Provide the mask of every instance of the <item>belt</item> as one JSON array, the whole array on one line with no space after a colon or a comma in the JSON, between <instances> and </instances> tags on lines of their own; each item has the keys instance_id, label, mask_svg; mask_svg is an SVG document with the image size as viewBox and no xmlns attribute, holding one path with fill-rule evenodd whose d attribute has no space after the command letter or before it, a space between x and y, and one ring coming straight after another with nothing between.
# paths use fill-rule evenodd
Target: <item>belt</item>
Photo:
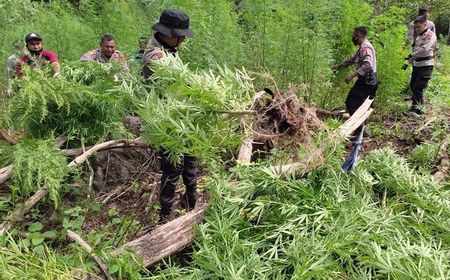
<instances>
[{"instance_id":1,"label":"belt","mask_svg":"<svg viewBox=\"0 0 450 280\"><path fill-rule=\"evenodd\" d=\"M418 62L423 61L429 60L434 58L434 56L425 56L427 57L422 57L414 59L414 61Z\"/></svg>"}]
</instances>

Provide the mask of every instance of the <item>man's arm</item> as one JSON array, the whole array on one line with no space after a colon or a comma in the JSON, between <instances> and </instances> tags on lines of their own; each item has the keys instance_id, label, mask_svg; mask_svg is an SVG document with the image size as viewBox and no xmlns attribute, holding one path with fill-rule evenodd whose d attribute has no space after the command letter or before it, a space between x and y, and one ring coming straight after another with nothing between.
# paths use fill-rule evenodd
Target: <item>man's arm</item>
<instances>
[{"instance_id":1,"label":"man's arm","mask_svg":"<svg viewBox=\"0 0 450 280\"><path fill-rule=\"evenodd\" d=\"M368 48L362 48L360 52L362 57L363 57L363 61L362 66L358 69L357 70L357 75L361 76L361 77L366 75L366 73L368 73L374 70L373 67L372 63L374 59L374 55L372 49Z\"/></svg>"},{"instance_id":2,"label":"man's arm","mask_svg":"<svg viewBox=\"0 0 450 280\"><path fill-rule=\"evenodd\" d=\"M127 71L129 71L129 68L126 60L126 56L122 53L120 53L120 57L119 57L121 62L122 68L122 70Z\"/></svg>"},{"instance_id":3,"label":"man's arm","mask_svg":"<svg viewBox=\"0 0 450 280\"><path fill-rule=\"evenodd\" d=\"M54 62L51 64L53 72L53 77L57 77L59 75L61 70L61 66L60 66L59 62Z\"/></svg>"},{"instance_id":4,"label":"man's arm","mask_svg":"<svg viewBox=\"0 0 450 280\"><path fill-rule=\"evenodd\" d=\"M143 57L143 67L142 71L145 79L146 79L150 78L153 73L149 65L151 61L157 61L161 60L164 56L164 52L160 49L156 48L150 51L145 50Z\"/></svg>"},{"instance_id":5,"label":"man's arm","mask_svg":"<svg viewBox=\"0 0 450 280\"><path fill-rule=\"evenodd\" d=\"M91 51L90 51L86 53L80 57L80 61L93 61L95 60L95 56L96 52L95 50Z\"/></svg>"},{"instance_id":6,"label":"man's arm","mask_svg":"<svg viewBox=\"0 0 450 280\"><path fill-rule=\"evenodd\" d=\"M347 58L340 63L333 65L332 69L337 70L344 68L345 68L351 65L355 62L356 56L356 54L353 55Z\"/></svg>"}]
</instances>

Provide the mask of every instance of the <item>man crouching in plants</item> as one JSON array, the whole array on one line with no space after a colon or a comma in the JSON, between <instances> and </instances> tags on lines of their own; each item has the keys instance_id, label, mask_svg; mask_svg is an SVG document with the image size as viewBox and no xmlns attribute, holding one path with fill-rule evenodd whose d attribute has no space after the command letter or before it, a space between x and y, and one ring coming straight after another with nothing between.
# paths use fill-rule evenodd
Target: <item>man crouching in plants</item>
<instances>
[{"instance_id":1,"label":"man crouching in plants","mask_svg":"<svg viewBox=\"0 0 450 280\"><path fill-rule=\"evenodd\" d=\"M186 191L182 200L182 204L188 211L193 209L196 204L196 189L197 175L196 158L190 155L185 154L181 155L180 163L176 164L170 161L167 151L161 149L160 153L162 160L161 165L162 173L159 198L161 207L160 214L160 222L166 222L171 219L172 207L174 201L176 186L181 174L183 182L186 187ZM148 43L143 56L143 74L147 80L153 73L149 67L150 61L157 61L163 59L167 55L176 55L177 49L186 38L193 36L192 32L189 27L189 18L184 12L174 9L168 9L163 11L160 17L159 22L152 26L152 29L156 31L153 37Z\"/></svg>"},{"instance_id":2,"label":"man crouching in plants","mask_svg":"<svg viewBox=\"0 0 450 280\"><path fill-rule=\"evenodd\" d=\"M29 33L25 38L26 47L29 53L21 56L16 66L16 77L23 77L22 68L24 64L28 65L32 69L38 68L41 69L45 69L49 63L52 69L52 73L54 77L59 76L61 67L59 63L58 56L54 52L47 50L43 50L43 42L42 38L39 34L35 33Z\"/></svg>"},{"instance_id":3,"label":"man crouching in plants","mask_svg":"<svg viewBox=\"0 0 450 280\"><path fill-rule=\"evenodd\" d=\"M127 71L129 70L125 55L121 52L116 49L116 41L113 35L105 34L100 39L100 48L92 50L84 54L80 59L80 61L95 61L104 64L111 62L117 63L121 63L122 70Z\"/></svg>"},{"instance_id":4,"label":"man crouching in plants","mask_svg":"<svg viewBox=\"0 0 450 280\"><path fill-rule=\"evenodd\" d=\"M412 99L412 108L405 114L408 116L417 117L423 114L423 94L431 77L434 65L434 59L437 39L435 33L428 28L427 23L427 18L424 16L419 16L414 21L414 31L417 35L414 40L412 52L408 57L408 61L413 64L413 69L410 82L410 87L413 94Z\"/></svg>"},{"instance_id":5,"label":"man crouching in plants","mask_svg":"<svg viewBox=\"0 0 450 280\"><path fill-rule=\"evenodd\" d=\"M366 27L361 26L355 28L352 37L352 41L354 45L358 45L359 47L355 54L351 56L342 62L333 66L333 69L337 70L355 64L356 68L356 71L352 73L345 78L345 82L350 83L355 77L359 77L349 92L345 102L347 111L352 116L356 111L364 102L369 96L372 100L375 97L379 82L377 78L376 55L375 50L367 38L368 30ZM358 135L362 128L361 125L354 133L354 135Z\"/></svg>"}]
</instances>

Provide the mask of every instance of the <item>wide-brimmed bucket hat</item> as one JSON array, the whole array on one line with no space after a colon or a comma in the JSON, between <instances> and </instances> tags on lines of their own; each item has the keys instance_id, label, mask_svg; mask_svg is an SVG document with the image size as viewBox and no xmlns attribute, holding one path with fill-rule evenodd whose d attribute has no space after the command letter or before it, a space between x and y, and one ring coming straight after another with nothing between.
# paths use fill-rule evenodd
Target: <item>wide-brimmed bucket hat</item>
<instances>
[{"instance_id":1,"label":"wide-brimmed bucket hat","mask_svg":"<svg viewBox=\"0 0 450 280\"><path fill-rule=\"evenodd\" d=\"M159 22L153 25L152 29L170 37L181 37L179 36L193 37L193 34L189 27L189 17L183 12L179 10L175 9L168 9L163 11L160 17Z\"/></svg>"}]
</instances>

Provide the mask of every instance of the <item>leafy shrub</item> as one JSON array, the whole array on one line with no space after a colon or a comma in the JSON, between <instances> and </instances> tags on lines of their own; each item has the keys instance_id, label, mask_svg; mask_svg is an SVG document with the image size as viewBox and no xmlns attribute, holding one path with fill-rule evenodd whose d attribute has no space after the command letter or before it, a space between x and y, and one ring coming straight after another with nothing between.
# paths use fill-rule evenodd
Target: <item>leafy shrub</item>
<instances>
[{"instance_id":1,"label":"leafy shrub","mask_svg":"<svg viewBox=\"0 0 450 280\"><path fill-rule=\"evenodd\" d=\"M25 139L16 145L13 155L14 157L13 181L12 186L13 193L22 197L28 197L38 189L44 187L48 190L49 194L55 205L59 204L59 191L67 173L67 165L66 158L64 157L53 139L47 140Z\"/></svg>"},{"instance_id":2,"label":"leafy shrub","mask_svg":"<svg viewBox=\"0 0 450 280\"><path fill-rule=\"evenodd\" d=\"M411 151L409 155L408 162L412 164L412 166L416 167L417 168L429 168L433 164L436 159L439 150L439 146L437 144L429 143L425 143L415 148Z\"/></svg>"},{"instance_id":3,"label":"leafy shrub","mask_svg":"<svg viewBox=\"0 0 450 280\"><path fill-rule=\"evenodd\" d=\"M3 127L14 129L24 129L27 135L31 137L46 137L52 134L63 134L69 137L74 137L78 139L85 138L86 143L94 143L110 134L117 137L125 134L122 119L125 115L129 104L127 95L111 88L114 84L111 73L105 72L99 64L84 64L84 68L79 69L79 72L72 69L66 78L55 79L47 77L40 71L33 71L26 73L22 79L17 81L21 89L9 99L0 116ZM85 83L90 82L90 87L67 79L80 80Z\"/></svg>"}]
</instances>

